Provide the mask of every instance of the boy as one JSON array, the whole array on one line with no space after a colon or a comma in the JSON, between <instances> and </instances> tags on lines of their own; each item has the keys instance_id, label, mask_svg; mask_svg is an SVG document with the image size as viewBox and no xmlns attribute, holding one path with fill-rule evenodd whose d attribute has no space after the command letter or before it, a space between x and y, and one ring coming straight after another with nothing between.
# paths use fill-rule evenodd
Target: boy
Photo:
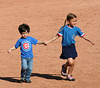
<instances>
[{"instance_id":1,"label":"boy","mask_svg":"<svg viewBox=\"0 0 100 88\"><path fill-rule=\"evenodd\" d=\"M19 47L20 47L21 55L21 67L22 65L21 72L21 82L31 83L30 78L31 72L32 74L33 66L33 56L34 58L33 54L33 50L32 43L33 45L40 44L44 44L45 45L43 41L39 41L36 39L32 37L28 36L28 35L30 31L30 27L26 24L21 24L18 29L21 35L21 38L19 39L18 40L14 47L13 47L7 51L9 52L7 53L11 53L11 51L15 50Z\"/></svg>"}]
</instances>

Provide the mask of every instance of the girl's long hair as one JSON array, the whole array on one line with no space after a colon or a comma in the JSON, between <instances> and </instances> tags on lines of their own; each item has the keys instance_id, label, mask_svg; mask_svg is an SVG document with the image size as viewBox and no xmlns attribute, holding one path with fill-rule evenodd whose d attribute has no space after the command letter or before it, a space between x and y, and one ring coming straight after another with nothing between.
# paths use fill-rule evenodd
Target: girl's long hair
<instances>
[{"instance_id":1,"label":"girl's long hair","mask_svg":"<svg viewBox=\"0 0 100 88\"><path fill-rule=\"evenodd\" d=\"M64 22L64 24L62 28L59 32L61 32L65 26L66 25L66 21L69 21L74 18L78 18L77 17L75 14L71 13L69 13L66 18Z\"/></svg>"}]
</instances>

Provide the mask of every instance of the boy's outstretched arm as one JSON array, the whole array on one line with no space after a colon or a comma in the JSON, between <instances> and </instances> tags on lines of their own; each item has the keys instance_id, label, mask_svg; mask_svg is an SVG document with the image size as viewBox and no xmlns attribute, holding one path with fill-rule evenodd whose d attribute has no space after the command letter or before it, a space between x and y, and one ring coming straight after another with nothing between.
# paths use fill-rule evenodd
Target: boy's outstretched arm
<instances>
[{"instance_id":1,"label":"boy's outstretched arm","mask_svg":"<svg viewBox=\"0 0 100 88\"><path fill-rule=\"evenodd\" d=\"M93 43L86 35L83 37L82 38L89 42L93 45L95 45L94 41Z\"/></svg>"},{"instance_id":2,"label":"boy's outstretched arm","mask_svg":"<svg viewBox=\"0 0 100 88\"><path fill-rule=\"evenodd\" d=\"M8 50L8 53L12 53L10 52L16 49L15 46L11 48Z\"/></svg>"},{"instance_id":3,"label":"boy's outstretched arm","mask_svg":"<svg viewBox=\"0 0 100 88\"><path fill-rule=\"evenodd\" d=\"M49 40L48 41L44 41L44 42L46 45L51 42L59 38L59 36L57 35L55 36Z\"/></svg>"}]
</instances>

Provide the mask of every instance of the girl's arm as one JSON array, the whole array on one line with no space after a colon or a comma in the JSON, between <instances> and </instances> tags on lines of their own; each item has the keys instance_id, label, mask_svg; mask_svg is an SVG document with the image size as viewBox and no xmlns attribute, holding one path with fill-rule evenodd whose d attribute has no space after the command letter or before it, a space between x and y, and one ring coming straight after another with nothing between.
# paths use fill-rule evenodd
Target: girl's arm
<instances>
[{"instance_id":1,"label":"girl's arm","mask_svg":"<svg viewBox=\"0 0 100 88\"><path fill-rule=\"evenodd\" d=\"M44 41L38 41L37 44L45 44Z\"/></svg>"},{"instance_id":2,"label":"girl's arm","mask_svg":"<svg viewBox=\"0 0 100 88\"><path fill-rule=\"evenodd\" d=\"M45 43L46 45L51 42L59 38L59 36L57 35L55 36L49 40L47 41L45 41Z\"/></svg>"},{"instance_id":3,"label":"girl's arm","mask_svg":"<svg viewBox=\"0 0 100 88\"><path fill-rule=\"evenodd\" d=\"M82 37L84 39L89 42L93 45L95 45L94 41L93 43L86 35Z\"/></svg>"},{"instance_id":4,"label":"girl's arm","mask_svg":"<svg viewBox=\"0 0 100 88\"><path fill-rule=\"evenodd\" d=\"M11 48L8 50L8 53L12 53L10 52L16 49L15 46Z\"/></svg>"}]
</instances>

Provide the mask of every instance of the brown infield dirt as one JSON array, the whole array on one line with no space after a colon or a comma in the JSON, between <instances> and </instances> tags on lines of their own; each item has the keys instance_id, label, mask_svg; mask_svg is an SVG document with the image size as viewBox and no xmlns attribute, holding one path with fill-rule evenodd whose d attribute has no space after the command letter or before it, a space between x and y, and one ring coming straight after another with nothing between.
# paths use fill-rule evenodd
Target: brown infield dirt
<instances>
[{"instance_id":1,"label":"brown infield dirt","mask_svg":"<svg viewBox=\"0 0 100 88\"><path fill-rule=\"evenodd\" d=\"M0 53L0 88L100 88L100 18L100 0L0 0ZM8 55L7 50L13 46L20 37L20 35L18 31L18 26L23 23L25 23L29 25L31 29L30 36L31 36L39 40L44 40L42 41L48 40L54 36L55 36L58 31L63 24L66 17L67 13L72 13L76 14L78 18L77 25L88 37L96 43L94 46L92 45L88 42L79 37L76 37L76 45L78 54L78 58L76 60L75 68L73 74L76 80L73 82L69 81L65 81L66 77L61 76L60 72L61 70L61 66L67 61L65 60L58 59L61 53L62 48L61 43L61 38L57 39L57 40L50 43L46 46L42 45L39 45L33 46L34 57L33 70L31 77L32 84L31 82L30 84L24 83L20 83L16 82L19 81L20 77L21 62L20 57L20 49L18 48L17 50L13 51L9 54Z\"/></svg>"}]
</instances>

